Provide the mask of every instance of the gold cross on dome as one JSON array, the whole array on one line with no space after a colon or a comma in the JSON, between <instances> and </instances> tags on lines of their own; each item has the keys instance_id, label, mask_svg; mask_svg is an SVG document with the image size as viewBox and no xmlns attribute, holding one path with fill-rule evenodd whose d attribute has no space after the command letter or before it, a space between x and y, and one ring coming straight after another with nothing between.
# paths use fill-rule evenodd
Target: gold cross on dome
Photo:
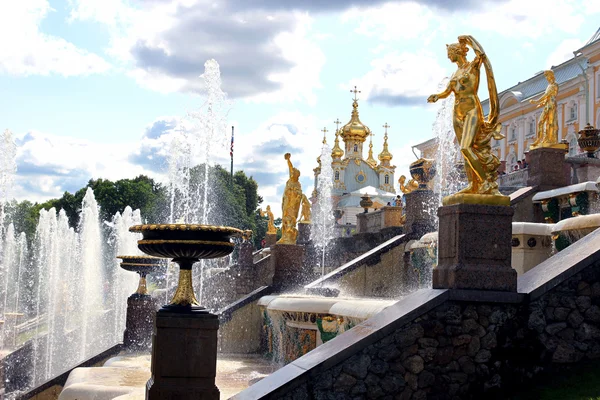
<instances>
[{"instance_id":1,"label":"gold cross on dome","mask_svg":"<svg viewBox=\"0 0 600 400\"><path fill-rule=\"evenodd\" d=\"M391 126L388 125L387 122L382 126L385 128L385 133L387 136L387 129L391 127Z\"/></svg>"},{"instance_id":2,"label":"gold cross on dome","mask_svg":"<svg viewBox=\"0 0 600 400\"><path fill-rule=\"evenodd\" d=\"M325 127L320 131L324 133L323 140L323 142L321 143L325 144L326 142L326 133L329 131L325 128L327 127Z\"/></svg>"},{"instance_id":3,"label":"gold cross on dome","mask_svg":"<svg viewBox=\"0 0 600 400\"><path fill-rule=\"evenodd\" d=\"M361 91L357 90L357 88L358 87L354 86L354 90L350 90L351 93L354 93L354 99L355 101L358 100L357 95L357 93L361 93Z\"/></svg>"},{"instance_id":4,"label":"gold cross on dome","mask_svg":"<svg viewBox=\"0 0 600 400\"><path fill-rule=\"evenodd\" d=\"M336 121L333 122L336 124L336 133L337 135L337 131L339 130L339 124L341 124L341 120L340 122L339 118L337 118Z\"/></svg>"}]
</instances>

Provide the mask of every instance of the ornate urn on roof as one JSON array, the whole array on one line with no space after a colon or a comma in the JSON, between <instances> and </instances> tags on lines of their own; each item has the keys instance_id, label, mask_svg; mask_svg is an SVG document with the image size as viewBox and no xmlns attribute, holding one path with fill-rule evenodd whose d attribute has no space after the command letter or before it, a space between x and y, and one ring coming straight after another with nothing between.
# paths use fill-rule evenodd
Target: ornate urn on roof
<instances>
[{"instance_id":1,"label":"ornate urn on roof","mask_svg":"<svg viewBox=\"0 0 600 400\"><path fill-rule=\"evenodd\" d=\"M578 143L580 147L583 151L587 153L587 157L594 158L594 154L600 147L600 129L595 129L592 125L588 123L585 128L579 131Z\"/></svg>"},{"instance_id":2,"label":"ornate urn on roof","mask_svg":"<svg viewBox=\"0 0 600 400\"><path fill-rule=\"evenodd\" d=\"M373 206L373 202L368 194L365 194L365 196L361 196L360 206L364 208L364 213L368 213L368 209L372 207Z\"/></svg>"}]
</instances>

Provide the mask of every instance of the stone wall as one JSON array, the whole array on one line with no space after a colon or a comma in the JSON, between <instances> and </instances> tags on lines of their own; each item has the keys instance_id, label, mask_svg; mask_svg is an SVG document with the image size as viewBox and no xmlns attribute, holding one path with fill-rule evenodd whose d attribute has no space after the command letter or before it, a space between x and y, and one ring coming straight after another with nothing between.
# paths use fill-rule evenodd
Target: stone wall
<instances>
[{"instance_id":1,"label":"stone wall","mask_svg":"<svg viewBox=\"0 0 600 400\"><path fill-rule=\"evenodd\" d=\"M378 210L368 213L363 213L357 214L357 233L375 233L380 231L381 229L391 227L399 227L403 225L402 211L402 207L385 206Z\"/></svg>"},{"instance_id":2,"label":"stone wall","mask_svg":"<svg viewBox=\"0 0 600 400\"><path fill-rule=\"evenodd\" d=\"M563 365L600 358L600 232L595 232L540 265L520 278L521 294L466 290L421 290L401 300L374 317L304 356L240 394L235 398L332 399L444 399L485 398L500 396L530 382L533 377L545 373L550 374Z\"/></svg>"}]
</instances>

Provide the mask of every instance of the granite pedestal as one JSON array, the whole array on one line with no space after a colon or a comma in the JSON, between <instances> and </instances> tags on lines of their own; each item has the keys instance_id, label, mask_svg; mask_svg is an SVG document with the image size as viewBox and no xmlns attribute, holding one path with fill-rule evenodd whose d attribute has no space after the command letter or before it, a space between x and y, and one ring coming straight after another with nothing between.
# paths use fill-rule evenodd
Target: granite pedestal
<instances>
[{"instance_id":1,"label":"granite pedestal","mask_svg":"<svg viewBox=\"0 0 600 400\"><path fill-rule=\"evenodd\" d=\"M253 254L254 249L251 242L247 241L240 244L238 263L237 274L233 282L235 286L235 291L237 299L251 292L256 288L255 281L256 272L254 267Z\"/></svg>"},{"instance_id":2,"label":"granite pedestal","mask_svg":"<svg viewBox=\"0 0 600 400\"><path fill-rule=\"evenodd\" d=\"M124 348L134 350L150 349L152 343L153 321L157 308L156 301L149 295L143 295L135 293L127 298L126 328L124 334Z\"/></svg>"},{"instance_id":3,"label":"granite pedestal","mask_svg":"<svg viewBox=\"0 0 600 400\"><path fill-rule=\"evenodd\" d=\"M565 156L569 149L559 147L555 148L551 147L544 147L531 150L528 154L529 161L527 186L537 186L539 191L548 190L569 185L569 170L565 168Z\"/></svg>"},{"instance_id":4,"label":"granite pedestal","mask_svg":"<svg viewBox=\"0 0 600 400\"><path fill-rule=\"evenodd\" d=\"M270 247L276 243L277 241L277 234L268 234L268 232L265 236L265 247Z\"/></svg>"},{"instance_id":5,"label":"granite pedestal","mask_svg":"<svg viewBox=\"0 0 600 400\"><path fill-rule=\"evenodd\" d=\"M298 231L297 244L301 245L305 245L309 243L310 242L311 228L311 224L309 223L303 222L299 222L298 225Z\"/></svg>"},{"instance_id":6,"label":"granite pedestal","mask_svg":"<svg viewBox=\"0 0 600 400\"><path fill-rule=\"evenodd\" d=\"M162 308L156 315L152 351L151 371L152 375L146 386L146 400L176 399L181 400L219 400L219 391L215 384L217 353L217 333L219 325L218 316L207 312L197 312L179 313L166 311Z\"/></svg>"},{"instance_id":7,"label":"granite pedestal","mask_svg":"<svg viewBox=\"0 0 600 400\"><path fill-rule=\"evenodd\" d=\"M471 204L457 204L449 206L438 208L439 224L438 255L438 265L433 271L433 289L467 289L505 291L517 292L517 273L511 266L511 246L513 209L508 206L498 206Z\"/></svg>"},{"instance_id":8,"label":"granite pedestal","mask_svg":"<svg viewBox=\"0 0 600 400\"><path fill-rule=\"evenodd\" d=\"M420 190L416 190L410 193L405 194L406 208L406 220L404 225L406 233L413 239L418 239L427 233L435 231L434 207L434 202L433 191L424 189Z\"/></svg>"},{"instance_id":9,"label":"granite pedestal","mask_svg":"<svg viewBox=\"0 0 600 400\"><path fill-rule=\"evenodd\" d=\"M304 267L304 262L305 248L299 245L283 244L276 244L271 247L271 261L273 265L274 274L273 279L273 284L277 290L282 290L295 288L307 283L306 281L312 277L307 273Z\"/></svg>"}]
</instances>

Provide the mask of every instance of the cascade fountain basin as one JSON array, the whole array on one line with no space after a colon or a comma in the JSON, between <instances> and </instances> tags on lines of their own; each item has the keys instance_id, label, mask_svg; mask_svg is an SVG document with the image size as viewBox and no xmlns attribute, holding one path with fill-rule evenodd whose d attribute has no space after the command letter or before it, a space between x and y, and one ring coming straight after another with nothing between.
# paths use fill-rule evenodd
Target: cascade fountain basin
<instances>
[{"instance_id":1,"label":"cascade fountain basin","mask_svg":"<svg viewBox=\"0 0 600 400\"><path fill-rule=\"evenodd\" d=\"M552 236L557 250L560 251L567 247L571 244L585 236L600 227L600 214L590 214L588 215L578 216L562 220L554 225L552 229Z\"/></svg>"},{"instance_id":2,"label":"cascade fountain basin","mask_svg":"<svg viewBox=\"0 0 600 400\"><path fill-rule=\"evenodd\" d=\"M230 242L230 237L241 236L243 231L237 228L196 224L146 224L144 225L136 225L129 228L130 232L137 232L143 234L143 239L138 241L138 248L145 253L156 257L197 260L224 257L233 251L234 243Z\"/></svg>"}]
</instances>

